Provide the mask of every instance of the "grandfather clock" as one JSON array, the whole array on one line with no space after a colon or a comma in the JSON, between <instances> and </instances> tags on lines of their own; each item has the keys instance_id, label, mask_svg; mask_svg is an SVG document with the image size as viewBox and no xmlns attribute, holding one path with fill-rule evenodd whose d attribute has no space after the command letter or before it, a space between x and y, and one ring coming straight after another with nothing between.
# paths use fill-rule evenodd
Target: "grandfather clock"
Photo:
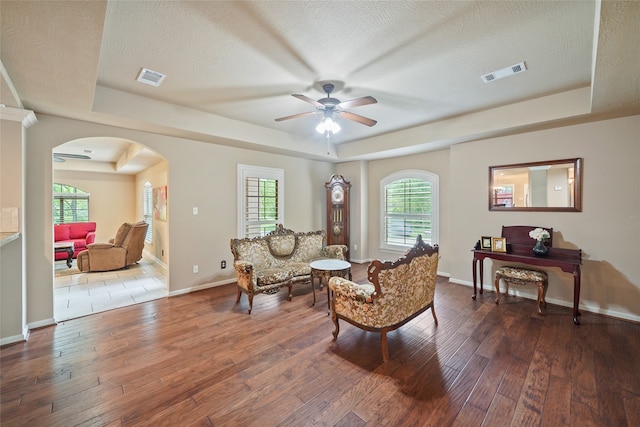
<instances>
[{"instance_id":1,"label":"grandfather clock","mask_svg":"<svg viewBox=\"0 0 640 427\"><path fill-rule=\"evenodd\" d=\"M349 191L351 184L340 175L334 174L325 185L327 192L327 244L341 244L349 247Z\"/></svg>"}]
</instances>

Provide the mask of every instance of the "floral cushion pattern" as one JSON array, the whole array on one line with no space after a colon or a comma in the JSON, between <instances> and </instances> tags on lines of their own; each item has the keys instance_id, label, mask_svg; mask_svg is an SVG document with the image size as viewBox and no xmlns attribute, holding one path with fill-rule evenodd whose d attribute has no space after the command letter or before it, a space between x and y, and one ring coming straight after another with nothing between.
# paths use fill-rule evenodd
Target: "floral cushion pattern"
<instances>
[{"instance_id":1,"label":"floral cushion pattern","mask_svg":"<svg viewBox=\"0 0 640 427\"><path fill-rule=\"evenodd\" d=\"M324 246L324 240L325 238L324 233L316 233L312 234L297 235L298 244L295 253L292 254L291 261L298 262L309 262L317 259L322 258L322 250Z\"/></svg>"},{"instance_id":2,"label":"floral cushion pattern","mask_svg":"<svg viewBox=\"0 0 640 427\"><path fill-rule=\"evenodd\" d=\"M496 279L501 278L508 281L513 284L520 285L527 285L539 282L547 282L548 277L546 272L513 267L501 267L496 270Z\"/></svg>"},{"instance_id":3,"label":"floral cushion pattern","mask_svg":"<svg viewBox=\"0 0 640 427\"><path fill-rule=\"evenodd\" d=\"M329 285L334 294L335 312L362 325L373 328L382 328L397 324L433 302L437 272L438 252L431 255L425 254L415 258L409 264L401 264L394 268L380 270L378 274L378 280L380 287L379 293L372 284L359 285L348 280L336 277L330 278Z\"/></svg>"},{"instance_id":4,"label":"floral cushion pattern","mask_svg":"<svg viewBox=\"0 0 640 427\"><path fill-rule=\"evenodd\" d=\"M277 268L267 269L260 270L256 272L257 284L260 286L278 284L286 283L288 281L293 277L292 271L287 269Z\"/></svg>"},{"instance_id":5,"label":"floral cushion pattern","mask_svg":"<svg viewBox=\"0 0 640 427\"><path fill-rule=\"evenodd\" d=\"M290 235L276 236L271 236L267 241L271 254L276 257L287 257L291 255L296 247L296 240L297 240L295 235L289 234Z\"/></svg>"}]
</instances>

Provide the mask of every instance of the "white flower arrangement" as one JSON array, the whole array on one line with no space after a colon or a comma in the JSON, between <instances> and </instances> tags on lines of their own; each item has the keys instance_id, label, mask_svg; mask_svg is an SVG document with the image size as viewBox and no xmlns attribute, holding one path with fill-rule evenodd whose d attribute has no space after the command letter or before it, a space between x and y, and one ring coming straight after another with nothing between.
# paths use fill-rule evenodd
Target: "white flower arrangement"
<instances>
[{"instance_id":1,"label":"white flower arrangement","mask_svg":"<svg viewBox=\"0 0 640 427\"><path fill-rule=\"evenodd\" d=\"M538 241L543 241L549 238L550 238L550 233L545 229L541 228L537 228L535 229L530 231L529 234L530 237Z\"/></svg>"}]
</instances>

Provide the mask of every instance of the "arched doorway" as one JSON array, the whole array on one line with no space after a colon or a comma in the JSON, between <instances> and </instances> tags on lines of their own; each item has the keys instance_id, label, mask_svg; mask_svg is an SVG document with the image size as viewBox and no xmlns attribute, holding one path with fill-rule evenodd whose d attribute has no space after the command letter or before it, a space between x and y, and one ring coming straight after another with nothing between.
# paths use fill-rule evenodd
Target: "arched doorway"
<instances>
[{"instance_id":1,"label":"arched doorway","mask_svg":"<svg viewBox=\"0 0 640 427\"><path fill-rule=\"evenodd\" d=\"M164 297L168 294L168 222L154 218L149 209L149 198L155 188L166 188L168 180L168 162L160 155L142 144L121 138L103 137L80 138L53 148L53 185L80 188L88 201L88 215L79 220L95 222L95 243L106 243L115 236L120 226L126 222L149 221L149 231L145 239L143 257L139 262L124 269L106 272L78 272L77 261L73 258L70 269L64 261L56 261L54 267L54 318L59 321L95 313Z\"/></svg>"}]
</instances>

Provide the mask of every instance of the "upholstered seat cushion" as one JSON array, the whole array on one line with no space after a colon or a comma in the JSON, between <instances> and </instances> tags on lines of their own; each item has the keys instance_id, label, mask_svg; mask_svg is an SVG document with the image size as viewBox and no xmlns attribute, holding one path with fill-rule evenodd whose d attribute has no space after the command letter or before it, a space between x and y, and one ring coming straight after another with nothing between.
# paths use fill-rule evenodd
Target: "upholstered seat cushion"
<instances>
[{"instance_id":1,"label":"upholstered seat cushion","mask_svg":"<svg viewBox=\"0 0 640 427\"><path fill-rule=\"evenodd\" d=\"M260 270L256 272L257 278L257 285L262 286L276 284L281 284L285 283L290 280L293 276L292 271L287 268L270 268L266 269Z\"/></svg>"},{"instance_id":2,"label":"upholstered seat cushion","mask_svg":"<svg viewBox=\"0 0 640 427\"><path fill-rule=\"evenodd\" d=\"M291 270L293 277L309 275L311 274L311 268L309 264L309 262L289 262L291 263L287 264L287 268Z\"/></svg>"},{"instance_id":3,"label":"upholstered seat cushion","mask_svg":"<svg viewBox=\"0 0 640 427\"><path fill-rule=\"evenodd\" d=\"M357 301L364 302L372 302L372 296L375 292L375 286L371 284L357 284L341 277L336 277L331 280L333 290L339 292L347 298Z\"/></svg>"},{"instance_id":4,"label":"upholstered seat cushion","mask_svg":"<svg viewBox=\"0 0 640 427\"><path fill-rule=\"evenodd\" d=\"M546 282L548 279L546 272L513 267L501 267L496 270L496 276L505 279L514 284L519 284L523 285L530 284L537 282Z\"/></svg>"}]
</instances>

